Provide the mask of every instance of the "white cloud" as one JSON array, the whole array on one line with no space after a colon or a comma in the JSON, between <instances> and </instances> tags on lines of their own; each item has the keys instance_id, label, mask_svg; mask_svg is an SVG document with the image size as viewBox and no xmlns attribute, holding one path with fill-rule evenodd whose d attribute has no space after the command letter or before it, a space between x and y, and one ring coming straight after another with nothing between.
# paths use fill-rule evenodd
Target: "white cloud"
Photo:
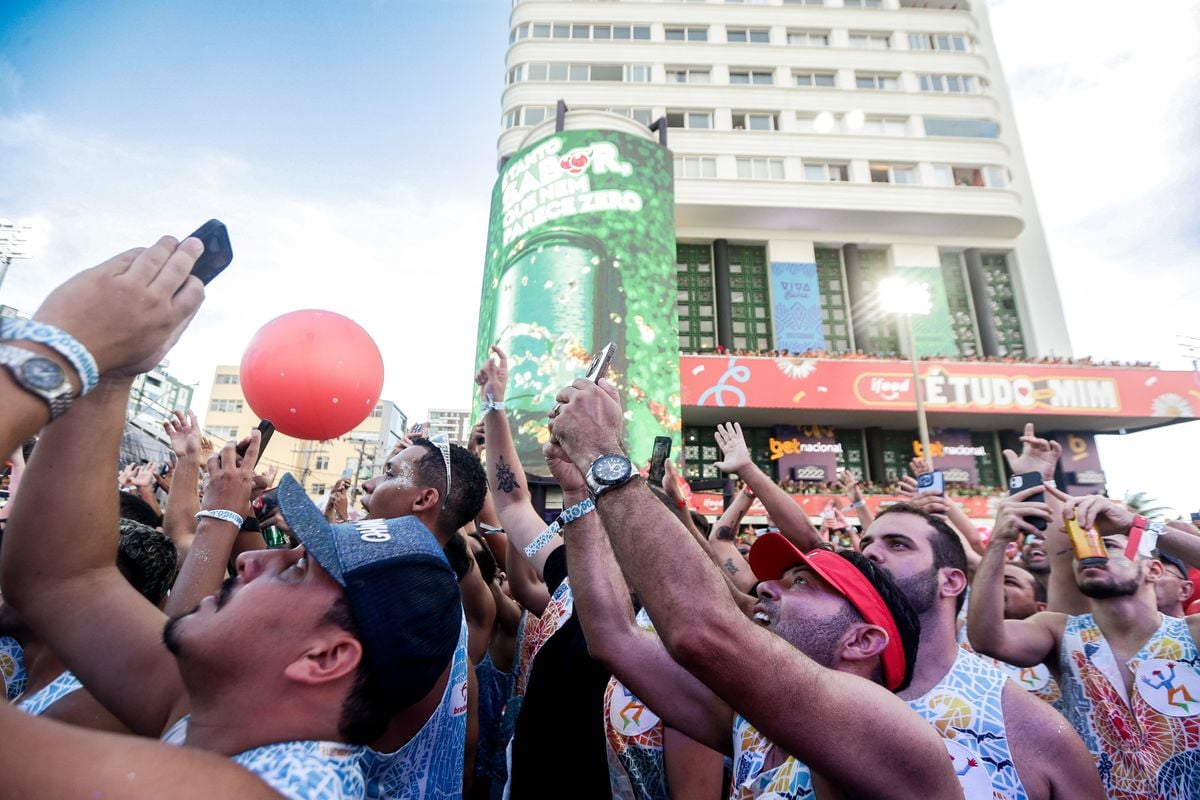
<instances>
[{"instance_id":1,"label":"white cloud","mask_svg":"<svg viewBox=\"0 0 1200 800\"><path fill-rule=\"evenodd\" d=\"M32 310L46 293L69 275L131 246L152 243L162 232L182 236L212 216L227 223L235 253L233 265L210 285L204 308L171 356L171 373L206 392L215 363L239 363L244 346L263 323L280 314L300 308L325 308L353 318L372 335L384 356L386 377L384 395L417 416L430 406L465 407L471 396L477 304L486 230L488 197L473 203L433 200L404 185L391 185L347 202L299 194L277 177L218 152L132 148L102 137L63 129L42 116L0 117L0 163L7 163L18 191L6 213L54 220L36 261L15 263L3 288L3 302ZM198 394L198 409L207 400Z\"/></svg>"},{"instance_id":2,"label":"white cloud","mask_svg":"<svg viewBox=\"0 0 1200 800\"><path fill-rule=\"evenodd\" d=\"M1158 0L1148 3L1059 0L1052 2L989 2L991 21L1009 86L1076 353L1131 360L1153 359L1175 368L1190 368L1177 347L1177 334L1200 334L1194 310L1200 302L1200 274L1194 267L1200 240L1200 201L1194 187L1200 180L1200 92L1194 82L1200 70L1200 4L1189 0ZM1194 481L1194 455L1200 448L1200 422L1122 437L1101 437L1099 446L1112 495L1143 489L1181 510L1200 508Z\"/></svg>"}]
</instances>

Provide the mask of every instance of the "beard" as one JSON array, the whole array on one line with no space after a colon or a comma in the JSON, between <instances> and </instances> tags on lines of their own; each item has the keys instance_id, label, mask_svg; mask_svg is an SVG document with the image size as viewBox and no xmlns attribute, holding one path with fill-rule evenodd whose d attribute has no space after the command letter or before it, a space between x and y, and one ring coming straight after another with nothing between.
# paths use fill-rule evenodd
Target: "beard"
<instances>
[{"instance_id":1,"label":"beard","mask_svg":"<svg viewBox=\"0 0 1200 800\"><path fill-rule=\"evenodd\" d=\"M1136 594L1141 584L1141 568L1135 578L1127 579L1122 581L1109 576L1099 579L1087 579L1078 581L1078 588L1083 595L1092 599L1108 599L1126 597Z\"/></svg>"},{"instance_id":2,"label":"beard","mask_svg":"<svg viewBox=\"0 0 1200 800\"><path fill-rule=\"evenodd\" d=\"M903 578L899 578L892 574L893 581L908 601L914 612L921 617L937 605L939 598L939 569L931 566L928 570Z\"/></svg>"},{"instance_id":3,"label":"beard","mask_svg":"<svg viewBox=\"0 0 1200 800\"><path fill-rule=\"evenodd\" d=\"M183 619L193 614L200 608L199 603L186 613L169 619L164 627L163 636L163 643L171 654L178 656L181 648L179 626ZM238 579L232 576L224 581L218 591L214 608L219 611L228 601L232 594Z\"/></svg>"},{"instance_id":4,"label":"beard","mask_svg":"<svg viewBox=\"0 0 1200 800\"><path fill-rule=\"evenodd\" d=\"M850 608L843 608L834 616L820 621L806 620L802 623L780 621L776 626L776 632L787 641L816 663L827 668L833 668L837 662L837 654L840 638L850 624L857 620L857 613Z\"/></svg>"}]
</instances>

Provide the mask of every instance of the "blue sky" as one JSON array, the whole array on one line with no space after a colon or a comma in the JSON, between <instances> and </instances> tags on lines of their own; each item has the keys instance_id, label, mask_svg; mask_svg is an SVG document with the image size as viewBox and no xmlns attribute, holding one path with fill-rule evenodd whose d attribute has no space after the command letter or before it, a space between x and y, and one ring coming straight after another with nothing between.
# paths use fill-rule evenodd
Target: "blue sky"
<instances>
[{"instance_id":1,"label":"blue sky","mask_svg":"<svg viewBox=\"0 0 1200 800\"><path fill-rule=\"evenodd\" d=\"M185 234L213 215L227 221L238 259L210 288L203 312L171 356L171 372L200 385L199 408L216 363L238 363L245 343L264 322L287 310L320 306L354 317L374 336L386 360L385 395L419 418L429 406L465 407L470 395L476 310L503 85L509 3L504 0L377 0L373 2L8 2L0 15L0 215L34 223L34 259L15 263L0 293L0 302L29 309L68 275L135 244L148 244L162 233ZM1200 306L1200 193L1199 4L1194 0L1157 0L1137 7L1114 0L990 0L989 8L1059 281L1075 353L1186 366L1175 343L1179 334L1200 335L1193 310ZM1146 488L1182 509L1200 506L1193 480L1200 422L1100 444L1113 488Z\"/></svg>"}]
</instances>

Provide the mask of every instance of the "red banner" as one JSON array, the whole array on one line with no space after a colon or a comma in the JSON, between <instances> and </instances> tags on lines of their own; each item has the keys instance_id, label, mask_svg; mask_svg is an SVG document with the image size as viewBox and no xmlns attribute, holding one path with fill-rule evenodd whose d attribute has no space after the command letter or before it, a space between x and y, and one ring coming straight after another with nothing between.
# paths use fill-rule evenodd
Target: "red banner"
<instances>
[{"instance_id":1,"label":"red banner","mask_svg":"<svg viewBox=\"0 0 1200 800\"><path fill-rule=\"evenodd\" d=\"M853 510L844 497L816 494L798 494L789 496L810 516L820 516L830 501L835 499L840 501L842 514L853 522L858 522ZM959 504L970 518L978 520L990 519L995 517L995 504L1001 497L971 496L967 497L953 497L948 499ZM693 493L690 499L691 508L707 516L719 516L724 512L723 495L713 493ZM906 500L903 496L869 495L864 497L868 510L875 514L880 508ZM766 512L759 499L755 499L746 517L764 517Z\"/></svg>"},{"instance_id":2,"label":"red banner","mask_svg":"<svg viewBox=\"0 0 1200 800\"><path fill-rule=\"evenodd\" d=\"M1149 369L943 361L919 364L927 411L963 413L1029 412L1054 415L1172 419L1196 417L1200 404L1200 373ZM711 356L682 356L681 361L682 406L701 406L862 411L915 409L915 385L909 364L905 361L860 359L818 359Z\"/></svg>"}]
</instances>

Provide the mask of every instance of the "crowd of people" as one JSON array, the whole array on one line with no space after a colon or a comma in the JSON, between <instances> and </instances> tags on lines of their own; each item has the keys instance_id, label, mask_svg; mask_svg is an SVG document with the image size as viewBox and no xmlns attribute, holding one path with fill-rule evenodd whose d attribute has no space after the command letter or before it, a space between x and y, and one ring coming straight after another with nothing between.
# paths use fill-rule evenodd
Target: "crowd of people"
<instances>
[{"instance_id":1,"label":"crowd of people","mask_svg":"<svg viewBox=\"0 0 1200 800\"><path fill-rule=\"evenodd\" d=\"M955 354L922 355L920 361L952 361L973 363L1024 364L1157 369L1159 364L1147 361L1124 361L1095 359L1090 356L1077 357L1063 356L1028 356L1011 353L1005 355ZM839 351L827 351L823 349L808 349L801 351L792 351L788 349L752 350L744 348L727 348L718 344L713 350L703 352L693 351L685 354L694 356L711 355L729 355L741 357L785 358L805 360L812 359L860 359L909 361L909 356L895 352L867 352L862 349Z\"/></svg>"},{"instance_id":2,"label":"crowd of people","mask_svg":"<svg viewBox=\"0 0 1200 800\"><path fill-rule=\"evenodd\" d=\"M784 478L778 481L779 486L788 494L815 495L842 495L845 491L845 486L843 482L799 481ZM983 497L1002 496L1005 492L998 487L971 483L949 483L945 489L945 495L957 497ZM859 486L863 494L872 495L894 496L902 493L903 483L899 481L885 483L862 481Z\"/></svg>"},{"instance_id":3,"label":"crowd of people","mask_svg":"<svg viewBox=\"0 0 1200 800\"><path fill-rule=\"evenodd\" d=\"M439 437L403 439L352 510L344 486L319 510L292 476L257 471L260 434L206 448L194 416L179 414L164 424L176 459L169 476L149 464L114 473L132 377L158 363L201 307L204 289L190 274L200 242L166 238L119 255L55 288L30 321L0 329L0 449L13 463L0 548L0 669L10 703L0 707L0 786L12 797L237 798L943 798L1200 798L1200 603L1195 596L1200 530L1185 522L1151 523L1102 496L1069 497L1052 481L1062 449L1026 425L1020 452L1004 451L1010 471L1042 480L1002 500L987 542L955 502L919 487L920 460L895 488L904 499L872 514L852 474L840 485L860 524L849 526L836 507L815 526L791 496L755 464L739 424L718 425L719 468L742 485L715 523L691 511L674 464L654 483L623 453L620 394L609 381L580 379L556 393L541 463L520 463L506 411L507 355L496 347L474 375L484 413L465 448ZM562 490L563 509L549 525L533 503L528 474L550 474ZM766 508L770 525L746 547L737 533L756 499Z\"/></svg>"}]
</instances>

